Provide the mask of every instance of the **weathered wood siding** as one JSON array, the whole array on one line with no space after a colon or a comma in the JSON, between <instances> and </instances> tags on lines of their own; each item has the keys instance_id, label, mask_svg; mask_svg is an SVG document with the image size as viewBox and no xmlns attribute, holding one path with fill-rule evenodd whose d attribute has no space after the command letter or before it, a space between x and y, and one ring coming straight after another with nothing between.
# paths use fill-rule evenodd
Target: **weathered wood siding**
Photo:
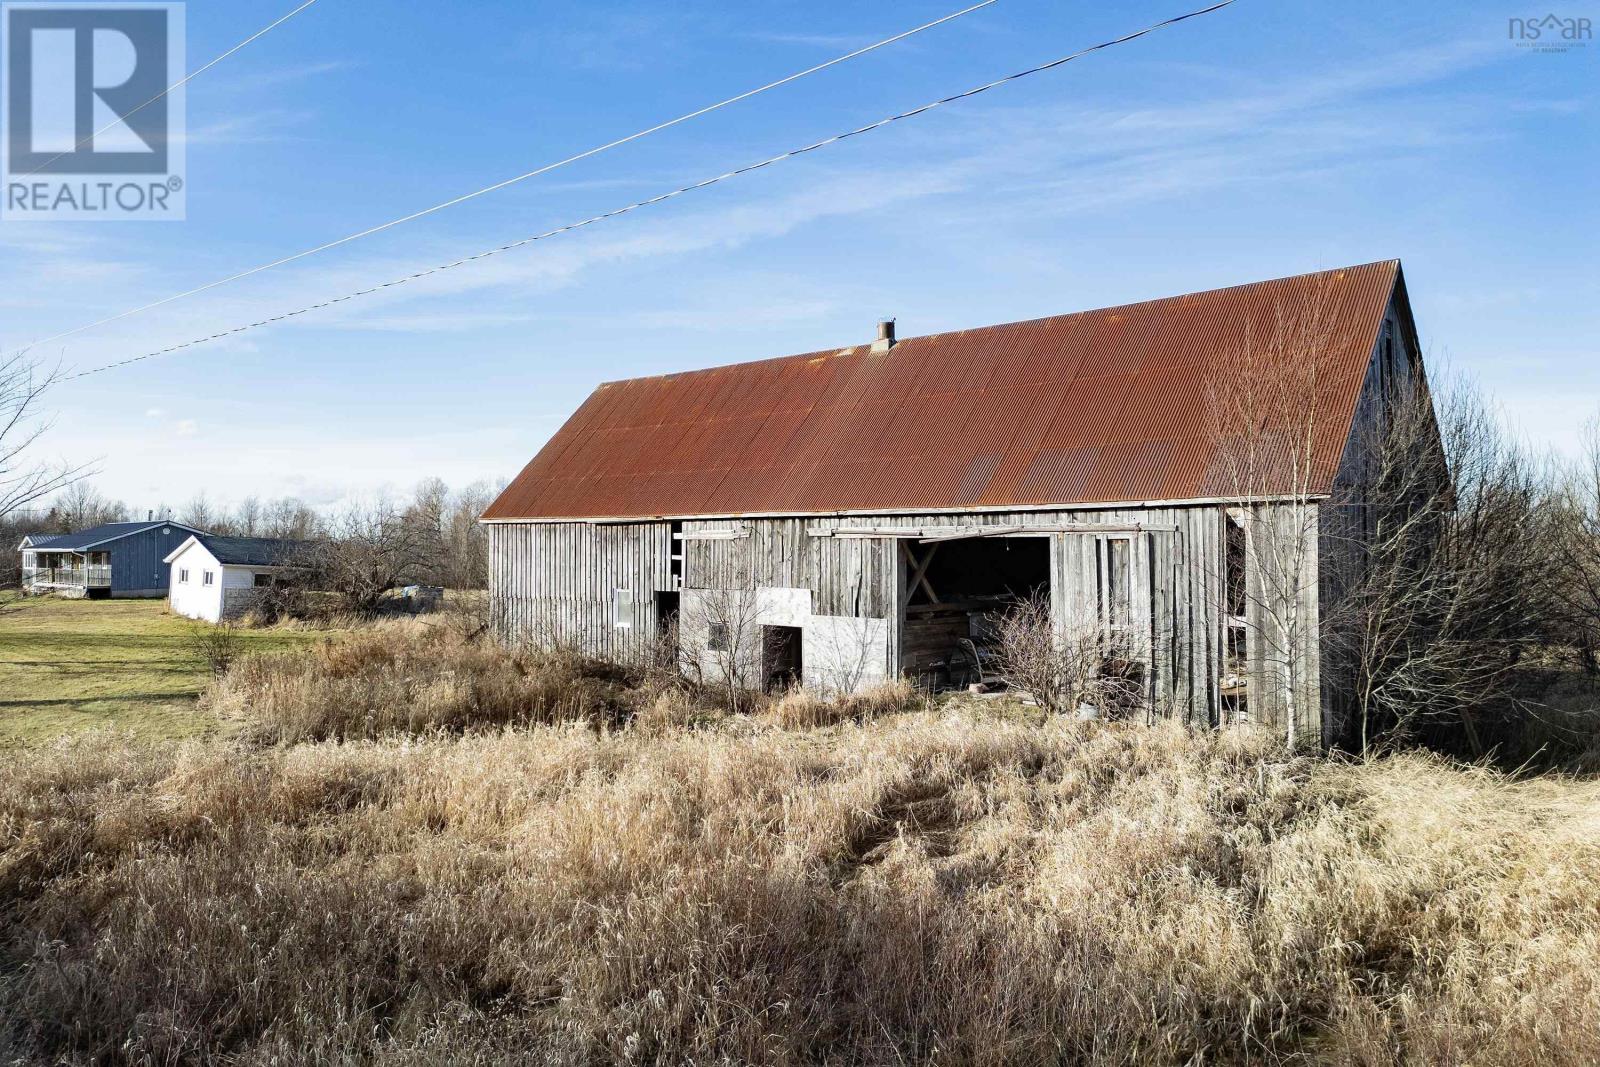
<instances>
[{"instance_id":1,"label":"weathered wood siding","mask_svg":"<svg viewBox=\"0 0 1600 1067\"><path fill-rule=\"evenodd\" d=\"M603 524L569 523L490 524L490 595L497 631L509 642L569 642L597 655L620 655L653 636L656 627L654 592L671 589L672 527L667 523ZM615 591L622 589L632 594L620 611Z\"/></svg>"},{"instance_id":2,"label":"weathered wood siding","mask_svg":"<svg viewBox=\"0 0 1600 1067\"><path fill-rule=\"evenodd\" d=\"M753 518L682 521L680 587L672 574L673 524L495 523L490 528L492 598L500 631L511 640L569 640L599 654L616 654L656 628L654 592L681 589L686 609L701 591L749 590L785 607L770 624L794 625L793 591L809 592L809 614L802 618L808 642L838 641L839 633L854 633L846 620L881 620L882 627L856 628L871 637L875 660L863 679L898 675L906 565L896 537L813 537L813 530L846 527L934 527L1097 523L1154 527L1133 536L1136 579L1135 619L1149 635L1151 713L1203 725L1219 723L1224 641L1223 509L1213 504L1146 508L837 517ZM1095 612L1097 533L1049 532L1053 614L1062 629L1091 622ZM1288 730L1288 708L1294 706L1296 734L1307 737L1321 732L1319 701L1282 699L1283 657L1269 654L1283 634L1259 642L1258 675L1251 678L1251 719ZM1316 632L1315 517L1313 513L1309 579L1293 584L1296 606L1257 612L1257 624L1293 617ZM1263 531L1300 530L1306 515L1284 504L1257 508ZM1314 639L1310 648L1299 647L1291 674L1301 687L1318 685ZM632 590L632 606L626 620L617 616L616 589Z\"/></svg>"},{"instance_id":3,"label":"weathered wood siding","mask_svg":"<svg viewBox=\"0 0 1600 1067\"><path fill-rule=\"evenodd\" d=\"M1248 720L1272 726L1296 747L1322 744L1322 693L1320 672L1319 567L1320 510L1316 502L1252 505L1247 516L1246 595L1247 644L1249 667Z\"/></svg>"},{"instance_id":4,"label":"weathered wood siding","mask_svg":"<svg viewBox=\"0 0 1600 1067\"><path fill-rule=\"evenodd\" d=\"M832 538L812 536L808 531L819 528L862 525L862 521L824 518L784 518L772 519L685 521L685 587L706 589L760 587L812 589L816 615L885 618L894 613L898 548L890 538ZM735 540L695 540L695 532L748 529L750 536Z\"/></svg>"}]
</instances>

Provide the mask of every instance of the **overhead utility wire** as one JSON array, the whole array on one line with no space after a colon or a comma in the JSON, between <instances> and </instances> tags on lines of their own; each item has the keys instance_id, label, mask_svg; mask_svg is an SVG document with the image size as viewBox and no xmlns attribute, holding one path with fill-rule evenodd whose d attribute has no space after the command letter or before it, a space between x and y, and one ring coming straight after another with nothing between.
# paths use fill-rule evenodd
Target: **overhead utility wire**
<instances>
[{"instance_id":1,"label":"overhead utility wire","mask_svg":"<svg viewBox=\"0 0 1600 1067\"><path fill-rule=\"evenodd\" d=\"M376 234L569 165L758 95L895 43L994 4L999 0L982 0L975 4L774 81L562 159L429 207L322 244L239 272L178 293L36 341L35 345L44 344L126 318Z\"/></svg>"},{"instance_id":2,"label":"overhead utility wire","mask_svg":"<svg viewBox=\"0 0 1600 1067\"><path fill-rule=\"evenodd\" d=\"M719 183L928 112L936 108L974 96L1025 77L1047 71L1097 51L1122 44L1183 21L1218 11L1233 4L1235 0L1225 0L1153 24L1141 29L953 95L743 167L626 206L398 278L300 308L167 347L63 376L63 381L85 377L283 321L510 251L531 243L588 226Z\"/></svg>"},{"instance_id":3,"label":"overhead utility wire","mask_svg":"<svg viewBox=\"0 0 1600 1067\"><path fill-rule=\"evenodd\" d=\"M36 176L62 157L76 152L97 137L130 118L138 112L162 99L194 78L242 49L311 6L317 0L305 0L300 5L187 75L126 113L85 137L74 145L41 164L34 170L22 175L15 176L13 180Z\"/></svg>"}]
</instances>

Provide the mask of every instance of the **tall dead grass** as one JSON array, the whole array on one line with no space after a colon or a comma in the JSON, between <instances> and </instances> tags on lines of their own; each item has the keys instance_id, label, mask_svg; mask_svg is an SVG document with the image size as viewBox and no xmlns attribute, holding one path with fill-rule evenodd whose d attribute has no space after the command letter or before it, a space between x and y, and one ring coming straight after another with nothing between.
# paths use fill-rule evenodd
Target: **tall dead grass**
<instances>
[{"instance_id":1,"label":"tall dead grass","mask_svg":"<svg viewBox=\"0 0 1600 1067\"><path fill-rule=\"evenodd\" d=\"M1599 1059L1600 785L1564 780L1519 781L1413 754L1353 765L1289 758L1266 736L1054 720L1040 727L972 712L920 712L833 723L825 733L744 717L711 729L596 730L584 724L264 746L228 741L149 750L87 739L0 760L0 1060L92 1062L663 1063L1591 1063ZM363 653L326 654L330 676L366 678Z\"/></svg>"},{"instance_id":2,"label":"tall dead grass","mask_svg":"<svg viewBox=\"0 0 1600 1067\"><path fill-rule=\"evenodd\" d=\"M627 718L638 700L637 681L619 668L564 651L513 652L489 642L468 640L453 628L415 620L394 620L322 642L311 650L242 660L204 696L212 712L245 725L254 738L286 742L370 738L391 734L578 721L614 726Z\"/></svg>"}]
</instances>

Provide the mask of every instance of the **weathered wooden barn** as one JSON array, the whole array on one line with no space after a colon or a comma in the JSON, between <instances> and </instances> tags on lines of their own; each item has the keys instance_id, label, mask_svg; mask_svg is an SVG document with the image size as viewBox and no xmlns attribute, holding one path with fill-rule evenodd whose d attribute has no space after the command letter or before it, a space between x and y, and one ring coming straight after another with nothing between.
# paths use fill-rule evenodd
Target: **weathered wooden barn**
<instances>
[{"instance_id":1,"label":"weathered wooden barn","mask_svg":"<svg viewBox=\"0 0 1600 1067\"><path fill-rule=\"evenodd\" d=\"M1324 678L1318 634L1333 561L1350 553L1350 529L1358 529L1364 441L1395 389L1422 381L1419 348L1397 260L1025 322L896 340L892 322L870 344L601 385L487 510L495 623L506 640L568 640L598 654L625 655L673 624L688 656L750 656L755 677L839 690L905 674L931 685L963 682L996 613L1023 596L1046 596L1059 633L1099 632L1139 661L1146 711L1215 725L1247 719L1276 723L1295 743L1332 742L1341 730L1336 680Z\"/></svg>"}]
</instances>

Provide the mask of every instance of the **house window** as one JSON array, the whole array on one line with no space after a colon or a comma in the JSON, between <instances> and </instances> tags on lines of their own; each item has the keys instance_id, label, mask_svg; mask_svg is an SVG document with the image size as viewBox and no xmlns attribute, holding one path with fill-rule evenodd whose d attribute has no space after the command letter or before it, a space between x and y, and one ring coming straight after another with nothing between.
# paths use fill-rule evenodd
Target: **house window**
<instances>
[{"instance_id":1,"label":"house window","mask_svg":"<svg viewBox=\"0 0 1600 1067\"><path fill-rule=\"evenodd\" d=\"M730 643L730 632L728 624L723 622L710 622L708 630L707 647L709 651L720 652L728 651Z\"/></svg>"},{"instance_id":2,"label":"house window","mask_svg":"<svg viewBox=\"0 0 1600 1067\"><path fill-rule=\"evenodd\" d=\"M633 593L631 589L618 588L613 590L614 627L618 629L631 629L633 612Z\"/></svg>"},{"instance_id":3,"label":"house window","mask_svg":"<svg viewBox=\"0 0 1600 1067\"><path fill-rule=\"evenodd\" d=\"M214 585L215 576L213 571L209 570L205 570L203 573L203 585L208 586Z\"/></svg>"},{"instance_id":4,"label":"house window","mask_svg":"<svg viewBox=\"0 0 1600 1067\"><path fill-rule=\"evenodd\" d=\"M180 568L179 573L179 583L186 584L190 582L189 574L189 570L186 568Z\"/></svg>"},{"instance_id":5,"label":"house window","mask_svg":"<svg viewBox=\"0 0 1600 1067\"><path fill-rule=\"evenodd\" d=\"M253 587L270 587L273 581L273 577L271 573L257 572L253 574Z\"/></svg>"}]
</instances>

